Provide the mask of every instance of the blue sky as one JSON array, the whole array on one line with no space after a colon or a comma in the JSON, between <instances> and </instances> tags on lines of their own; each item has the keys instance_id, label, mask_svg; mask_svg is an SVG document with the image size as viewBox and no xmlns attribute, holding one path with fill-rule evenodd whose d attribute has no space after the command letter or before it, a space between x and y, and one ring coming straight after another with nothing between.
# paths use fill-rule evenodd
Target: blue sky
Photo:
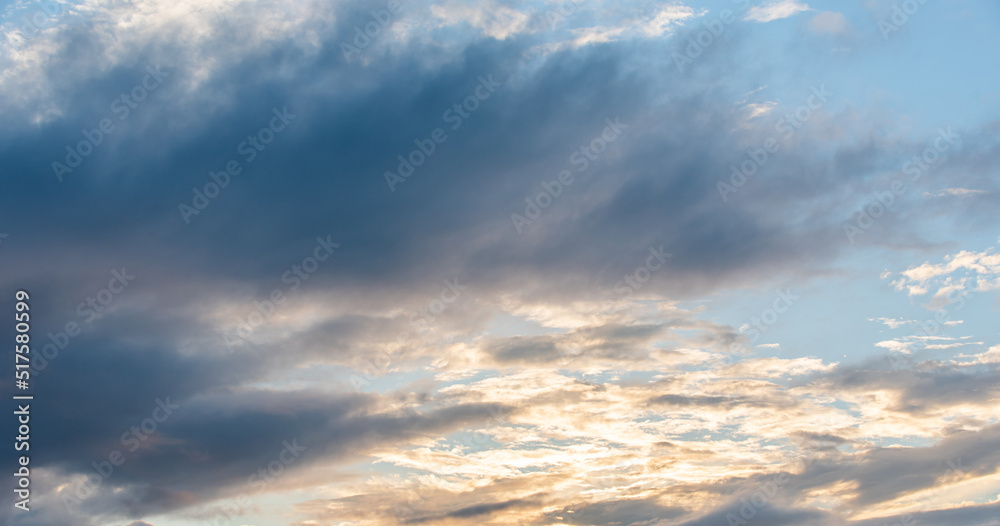
<instances>
[{"instance_id":1,"label":"blue sky","mask_svg":"<svg viewBox=\"0 0 1000 526\"><path fill-rule=\"evenodd\" d=\"M0 265L4 294L31 292L33 416L31 512L4 506L0 523L21 526L392 526L401 524L576 526L994 524L1000 508L1000 386L998 170L1000 5L983 0L748 1L426 0L319 2L137 0L3 3L0 45Z\"/></svg>"}]
</instances>

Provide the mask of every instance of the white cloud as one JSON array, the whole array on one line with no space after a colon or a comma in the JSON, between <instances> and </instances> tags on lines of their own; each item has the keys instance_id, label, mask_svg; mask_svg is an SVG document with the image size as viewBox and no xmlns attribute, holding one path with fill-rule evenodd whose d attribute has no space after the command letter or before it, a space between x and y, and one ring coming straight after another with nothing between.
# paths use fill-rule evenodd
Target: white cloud
<instances>
[{"instance_id":1,"label":"white cloud","mask_svg":"<svg viewBox=\"0 0 1000 526\"><path fill-rule=\"evenodd\" d=\"M799 0L775 0L750 9L744 19L759 22L767 22L790 17L797 13L812 10L809 6L800 2Z\"/></svg>"},{"instance_id":2,"label":"white cloud","mask_svg":"<svg viewBox=\"0 0 1000 526\"><path fill-rule=\"evenodd\" d=\"M768 101L761 103L752 103L745 105L743 109L747 114L745 118L748 120L751 119L766 115L777 106L777 103L772 101Z\"/></svg>"},{"instance_id":3,"label":"white cloud","mask_svg":"<svg viewBox=\"0 0 1000 526\"><path fill-rule=\"evenodd\" d=\"M41 123L56 119L65 112L66 100L56 94L69 83L82 84L123 66L134 67L142 61L159 66L168 71L181 68L187 73L172 77L169 82L184 93L195 93L198 87L214 78L215 74L246 56L264 52L276 45L292 42L305 53L319 53L322 48L319 33L336 19L334 8L308 3L285 3L269 0L254 2L248 0L176 1L152 0L121 2L88 0L64 9L47 23L49 27L29 39L0 39L0 111L9 109L30 112L30 121ZM71 47L86 42L88 53L58 69L59 75L53 76L49 68L72 56ZM240 31L226 31L232 25L239 25Z\"/></svg>"},{"instance_id":4,"label":"white cloud","mask_svg":"<svg viewBox=\"0 0 1000 526\"><path fill-rule=\"evenodd\" d=\"M943 350L955 348L970 345L982 345L984 342L958 342L960 343L936 344L930 344L925 346L924 348L930 350Z\"/></svg>"},{"instance_id":5,"label":"white cloud","mask_svg":"<svg viewBox=\"0 0 1000 526\"><path fill-rule=\"evenodd\" d=\"M873 321L881 323L887 326L891 329L897 329L904 326L919 323L915 320L909 320L880 317L881 318L869 318L868 321Z\"/></svg>"},{"instance_id":6,"label":"white cloud","mask_svg":"<svg viewBox=\"0 0 1000 526\"><path fill-rule=\"evenodd\" d=\"M501 40L505 39L526 29L529 21L528 15L493 1L488 1L480 3L452 2L443 5L431 5L431 13L442 21L444 26L448 26L466 23L480 30L486 35Z\"/></svg>"},{"instance_id":7,"label":"white cloud","mask_svg":"<svg viewBox=\"0 0 1000 526\"><path fill-rule=\"evenodd\" d=\"M651 38L661 37L672 33L680 23L704 13L696 13L692 8L678 4L664 6L655 16L622 20L610 25L579 27L569 30L574 36L571 40L546 44L544 48L549 52L569 47L573 49L589 45L617 41L636 36Z\"/></svg>"},{"instance_id":8,"label":"white cloud","mask_svg":"<svg viewBox=\"0 0 1000 526\"><path fill-rule=\"evenodd\" d=\"M946 197L951 197L966 198L990 193L990 192L983 190L959 188L947 188L934 192L925 192L922 197L926 199Z\"/></svg>"},{"instance_id":9,"label":"white cloud","mask_svg":"<svg viewBox=\"0 0 1000 526\"><path fill-rule=\"evenodd\" d=\"M910 296L926 294L934 290L934 298L938 303L963 290L977 290L981 292L1000 289L1000 256L992 247L982 252L961 251L957 254L945 256L944 262L938 264L926 263L903 271L898 279L891 283L898 290L906 290Z\"/></svg>"},{"instance_id":10,"label":"white cloud","mask_svg":"<svg viewBox=\"0 0 1000 526\"><path fill-rule=\"evenodd\" d=\"M904 341L898 340L889 340L887 341L883 341L876 343L876 346L890 350L906 354L911 354L910 344Z\"/></svg>"},{"instance_id":11,"label":"white cloud","mask_svg":"<svg viewBox=\"0 0 1000 526\"><path fill-rule=\"evenodd\" d=\"M983 353L970 355L962 354L955 357L957 359L950 362L954 364L961 364L966 365L970 363L958 361L960 359L971 359L971 363L976 364L996 364L1000 363L1000 345L996 345L991 347Z\"/></svg>"},{"instance_id":12,"label":"white cloud","mask_svg":"<svg viewBox=\"0 0 1000 526\"><path fill-rule=\"evenodd\" d=\"M648 36L661 36L670 32L670 30L681 22L695 16L695 12L692 8L682 5L677 4L666 6L651 20L647 23L639 26L641 31Z\"/></svg>"}]
</instances>

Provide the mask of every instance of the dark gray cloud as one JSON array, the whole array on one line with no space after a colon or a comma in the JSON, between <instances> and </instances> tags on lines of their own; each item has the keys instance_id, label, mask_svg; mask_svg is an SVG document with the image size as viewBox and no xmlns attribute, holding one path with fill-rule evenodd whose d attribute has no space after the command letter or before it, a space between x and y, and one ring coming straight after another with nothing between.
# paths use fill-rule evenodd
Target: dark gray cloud
<instances>
[{"instance_id":1,"label":"dark gray cloud","mask_svg":"<svg viewBox=\"0 0 1000 526\"><path fill-rule=\"evenodd\" d=\"M856 483L858 489L852 503L860 506L886 501L914 491L935 487L939 482L957 477L981 476L995 473L1000 465L1000 456L997 452L997 445L1000 440L1000 426L991 426L978 431L958 431L932 446L923 448L876 448L865 452L852 459L843 458L823 459L813 463L801 474L794 477L789 487L803 489L815 488L846 481Z\"/></svg>"},{"instance_id":2,"label":"dark gray cloud","mask_svg":"<svg viewBox=\"0 0 1000 526\"><path fill-rule=\"evenodd\" d=\"M952 509L939 510L900 515L878 519L853 522L851 526L880 526L886 523L941 524L960 524L970 526L987 526L995 523L997 517L1000 512L1000 504L988 504L986 505L975 505Z\"/></svg>"},{"instance_id":3,"label":"dark gray cloud","mask_svg":"<svg viewBox=\"0 0 1000 526\"><path fill-rule=\"evenodd\" d=\"M757 522L777 526L804 526L808 525L829 526L844 526L844 522L828 512L810 509L790 509L767 506L756 508L751 505L744 514L740 516L742 503L736 502L729 507L697 519L681 523L682 526L704 526L733 523L738 524Z\"/></svg>"},{"instance_id":4,"label":"dark gray cloud","mask_svg":"<svg viewBox=\"0 0 1000 526\"><path fill-rule=\"evenodd\" d=\"M403 522L407 524L438 523L452 519L468 519L479 518L493 514L495 512L514 508L537 505L536 501L521 499L513 499L502 502L466 506L449 512L443 515L434 517L423 517L408 519Z\"/></svg>"},{"instance_id":5,"label":"dark gray cloud","mask_svg":"<svg viewBox=\"0 0 1000 526\"><path fill-rule=\"evenodd\" d=\"M647 247L664 245L677 255L650 288L691 293L746 279L795 269L796 260L820 258L840 233L821 218L796 225L782 225L757 205L781 202L783 194L803 201L821 195L834 178L793 183L809 161L794 153L773 162L773 184L796 184L775 194L764 179L741 191L739 203L723 203L714 184L730 170L722 160L740 151L733 136L716 132L736 126L727 89L700 90L678 80L662 81L633 73L632 50L609 45L552 55L526 79L519 53L531 42L477 43L433 72L416 68L403 57L388 56L369 69L341 63L338 56L292 57L290 49L267 56L250 56L211 80L226 102L209 112L190 115L181 88L192 73L182 64L173 64L171 81L141 108L144 115L166 117L181 111L194 126L127 130L122 145L98 151L63 184L57 184L46 162L102 112L84 113L85 104L68 104L79 113L15 141L3 158L26 199L7 202L13 232L68 250L85 233L85 252L101 254L110 266L126 259L141 269L179 268L202 279L225 277L253 282L278 274L319 235L330 235L344 245L336 272L315 279L335 282L366 280L399 286L442 264L464 271L474 281L499 287L534 275L527 285L549 295L594 278L606 290L640 262ZM299 116L188 226L176 208L209 182L208 172L237 157L236 145L265 124L273 108L285 108ZM569 155L601 134L606 117L618 117L630 127L521 235L517 235L509 215L524 212L524 197L535 197L563 169L577 170ZM445 127L450 138L412 177L390 194L381 175L435 127ZM440 114L475 89L479 75L492 75L503 84L457 131L450 130ZM96 79L75 96L97 98L119 92L142 67ZM17 222L27 202L47 202L46 221L26 229ZM360 74L375 90L346 90L329 76L334 72ZM296 71L293 82L271 74L281 67ZM336 95L315 94L318 86L337 88ZM664 89L670 96L668 103L652 103ZM806 170L820 175L830 171L821 165ZM327 36L331 44L345 36L334 31ZM132 159L127 152L142 152L149 160ZM18 248L31 258L31 246Z\"/></svg>"},{"instance_id":6,"label":"dark gray cloud","mask_svg":"<svg viewBox=\"0 0 1000 526\"><path fill-rule=\"evenodd\" d=\"M959 366L935 362L923 362L911 368L893 368L887 359L876 359L860 365L848 364L838 367L819 382L840 390L864 391L876 388L889 390L896 394L896 399L889 409L918 415L932 413L957 404L966 403L988 405L1000 388L1000 373L995 364Z\"/></svg>"},{"instance_id":7,"label":"dark gray cloud","mask_svg":"<svg viewBox=\"0 0 1000 526\"><path fill-rule=\"evenodd\" d=\"M674 394L668 394L655 397L649 403L683 408L712 407L719 407L729 409L736 407L743 406L754 408L782 408L794 407L798 403L794 400L769 399L764 397L741 396L678 395Z\"/></svg>"},{"instance_id":8,"label":"dark gray cloud","mask_svg":"<svg viewBox=\"0 0 1000 526\"><path fill-rule=\"evenodd\" d=\"M546 520L581 526L594 526L612 523L618 523L624 525L648 524L652 521L673 519L684 514L684 508L664 506L653 499L621 499L610 501L575 505L547 514Z\"/></svg>"}]
</instances>

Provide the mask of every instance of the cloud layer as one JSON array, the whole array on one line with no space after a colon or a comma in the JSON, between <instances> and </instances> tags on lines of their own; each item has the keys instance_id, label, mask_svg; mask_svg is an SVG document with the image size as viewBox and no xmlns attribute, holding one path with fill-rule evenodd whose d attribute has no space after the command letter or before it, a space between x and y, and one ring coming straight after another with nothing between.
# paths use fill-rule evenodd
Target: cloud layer
<instances>
[{"instance_id":1,"label":"cloud layer","mask_svg":"<svg viewBox=\"0 0 1000 526\"><path fill-rule=\"evenodd\" d=\"M1 269L7 289L30 290L35 317L33 512L0 511L0 522L13 525L336 524L700 525L725 523L864 525L915 519L918 523L992 525L997 513L1000 365L995 333L957 335L970 294L987 297L997 289L995 120L955 128L960 138L904 193L892 184L938 132L913 133L907 119L851 99L843 75L789 82L753 50L773 22L813 45L855 46L859 57L880 41L876 9L843 15L792 1L731 5L732 20L711 6L596 2L136 2L63 5L36 34L8 19L0 66L2 205ZM882 256L889 261L874 320L893 333L865 343L838 334L831 319L805 329L807 344L764 341L794 319L797 299L826 279L852 283ZM749 290L758 309L735 321L724 306ZM836 349L865 355L851 360L819 351L833 339ZM786 49L789 71L806 59ZM844 303L838 316L852 319L857 303ZM676 53L689 53L692 62L679 71Z\"/></svg>"}]
</instances>

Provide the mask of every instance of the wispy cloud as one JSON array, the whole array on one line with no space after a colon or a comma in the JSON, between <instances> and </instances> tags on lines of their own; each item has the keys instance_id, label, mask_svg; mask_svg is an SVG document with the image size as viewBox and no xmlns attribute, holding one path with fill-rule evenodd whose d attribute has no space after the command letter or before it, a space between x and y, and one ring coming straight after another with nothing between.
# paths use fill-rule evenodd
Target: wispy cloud
<instances>
[{"instance_id":1,"label":"wispy cloud","mask_svg":"<svg viewBox=\"0 0 1000 526\"><path fill-rule=\"evenodd\" d=\"M951 197L966 198L981 195L989 194L991 192L984 190L977 190L961 188L947 188L934 192L925 192L923 195L924 199L946 197Z\"/></svg>"},{"instance_id":2,"label":"wispy cloud","mask_svg":"<svg viewBox=\"0 0 1000 526\"><path fill-rule=\"evenodd\" d=\"M799 0L772 0L763 4L752 7L743 18L747 20L763 23L790 17L801 12L811 11L810 7Z\"/></svg>"}]
</instances>

